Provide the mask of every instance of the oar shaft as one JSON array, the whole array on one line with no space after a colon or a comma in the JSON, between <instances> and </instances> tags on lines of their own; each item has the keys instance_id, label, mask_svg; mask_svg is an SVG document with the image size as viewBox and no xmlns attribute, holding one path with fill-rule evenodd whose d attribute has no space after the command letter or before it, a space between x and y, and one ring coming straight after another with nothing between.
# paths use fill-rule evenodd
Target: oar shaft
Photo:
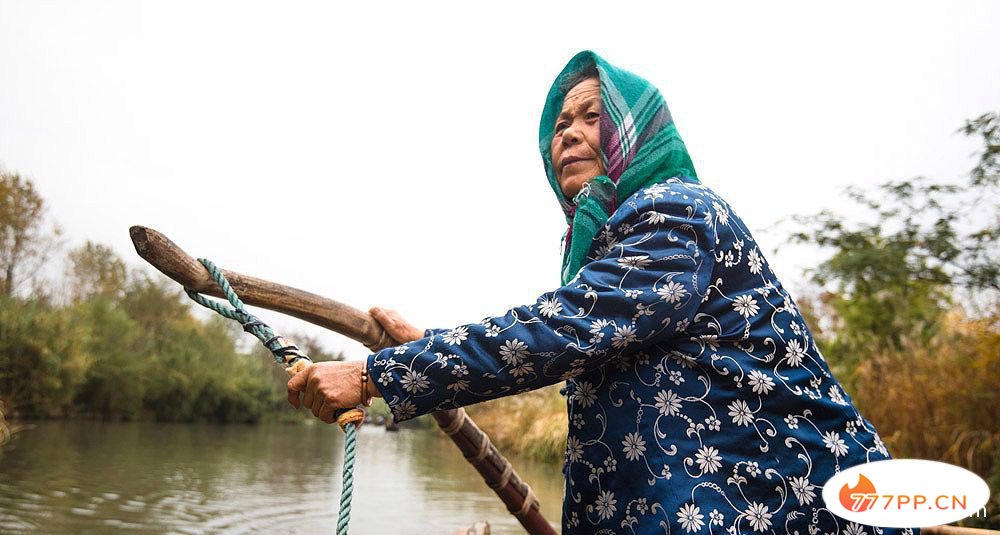
<instances>
[{"instance_id":1,"label":"oar shaft","mask_svg":"<svg viewBox=\"0 0 1000 535\"><path fill-rule=\"evenodd\" d=\"M463 453L466 459L480 474L485 482L504 503L510 513L515 516L528 533L532 535L557 535L556 531L540 511L540 503L528 484L521 479L507 459L499 452L486 435L473 421L462 408L434 412L433 415L439 425Z\"/></svg>"},{"instance_id":2,"label":"oar shaft","mask_svg":"<svg viewBox=\"0 0 1000 535\"><path fill-rule=\"evenodd\" d=\"M246 304L257 306L284 313L345 335L362 343L371 348L381 344L394 345L385 330L368 314L343 303L302 290L227 270L221 270L234 290ZM168 277L186 287L201 293L218 297L225 297L203 265L160 232L146 227L132 226L129 231L137 253L154 267Z\"/></svg>"}]
</instances>

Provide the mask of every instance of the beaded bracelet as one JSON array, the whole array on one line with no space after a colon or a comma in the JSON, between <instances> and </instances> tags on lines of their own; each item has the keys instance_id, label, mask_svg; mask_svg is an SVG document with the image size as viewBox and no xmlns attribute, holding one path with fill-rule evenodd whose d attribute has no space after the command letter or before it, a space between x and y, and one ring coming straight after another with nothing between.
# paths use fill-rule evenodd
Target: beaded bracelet
<instances>
[{"instance_id":1,"label":"beaded bracelet","mask_svg":"<svg viewBox=\"0 0 1000 535\"><path fill-rule=\"evenodd\" d=\"M368 387L368 373L367 366L365 366L362 371L361 380L361 404L367 407L371 405L371 399L369 398Z\"/></svg>"}]
</instances>

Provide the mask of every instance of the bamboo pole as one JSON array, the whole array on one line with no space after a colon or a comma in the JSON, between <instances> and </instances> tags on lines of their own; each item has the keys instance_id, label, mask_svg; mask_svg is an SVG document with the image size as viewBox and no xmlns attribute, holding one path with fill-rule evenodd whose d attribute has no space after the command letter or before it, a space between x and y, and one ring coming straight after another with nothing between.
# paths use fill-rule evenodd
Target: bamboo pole
<instances>
[{"instance_id":1,"label":"bamboo pole","mask_svg":"<svg viewBox=\"0 0 1000 535\"><path fill-rule=\"evenodd\" d=\"M399 344L370 315L346 304L298 289L227 270L221 271L244 303L284 313L345 335L360 342L373 351ZM526 530L530 535L555 535L556 531L541 513L538 501L527 484L517 474L510 463L495 447L484 433L461 408L432 413L436 421ZM203 265L158 231L143 226L132 226L130 230L131 239L138 254L163 274L184 286L203 294L222 297L222 293Z\"/></svg>"}]
</instances>

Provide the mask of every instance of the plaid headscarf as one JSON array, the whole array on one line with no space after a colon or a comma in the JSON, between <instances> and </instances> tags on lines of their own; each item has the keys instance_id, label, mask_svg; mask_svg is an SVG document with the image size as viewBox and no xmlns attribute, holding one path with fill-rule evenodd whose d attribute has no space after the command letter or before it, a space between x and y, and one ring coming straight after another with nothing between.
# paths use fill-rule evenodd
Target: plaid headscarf
<instances>
[{"instance_id":1,"label":"plaid headscarf","mask_svg":"<svg viewBox=\"0 0 1000 535\"><path fill-rule=\"evenodd\" d=\"M555 193L566 216L569 227L564 236L564 250L562 266L562 284L569 283L585 263L593 240L619 204L640 189L673 177L686 177L688 181L698 182L693 164L675 127L665 101L657 88L637 75L611 65L592 51L586 50L575 55L562 70L549 91L540 121L539 145L549 183ZM600 83L602 107L599 124L601 157L607 173L594 178L572 199L567 199L559 186L551 160L550 146L553 138L555 121L561 111L565 94L563 87L568 80L591 65L596 66Z\"/></svg>"}]
</instances>

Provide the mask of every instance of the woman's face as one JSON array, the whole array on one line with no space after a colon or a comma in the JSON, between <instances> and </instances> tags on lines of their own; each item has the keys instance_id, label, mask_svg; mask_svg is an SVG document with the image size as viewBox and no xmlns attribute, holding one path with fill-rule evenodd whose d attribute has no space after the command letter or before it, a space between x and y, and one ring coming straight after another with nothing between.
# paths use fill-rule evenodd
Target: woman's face
<instances>
[{"instance_id":1,"label":"woman's face","mask_svg":"<svg viewBox=\"0 0 1000 535\"><path fill-rule=\"evenodd\" d=\"M590 179L604 173L604 166L600 156L599 135L599 122L601 102L600 85L598 78L592 77L584 80L573 86L565 96L561 112L556 121L551 147L552 163L560 187L567 198L573 198Z\"/></svg>"}]
</instances>

